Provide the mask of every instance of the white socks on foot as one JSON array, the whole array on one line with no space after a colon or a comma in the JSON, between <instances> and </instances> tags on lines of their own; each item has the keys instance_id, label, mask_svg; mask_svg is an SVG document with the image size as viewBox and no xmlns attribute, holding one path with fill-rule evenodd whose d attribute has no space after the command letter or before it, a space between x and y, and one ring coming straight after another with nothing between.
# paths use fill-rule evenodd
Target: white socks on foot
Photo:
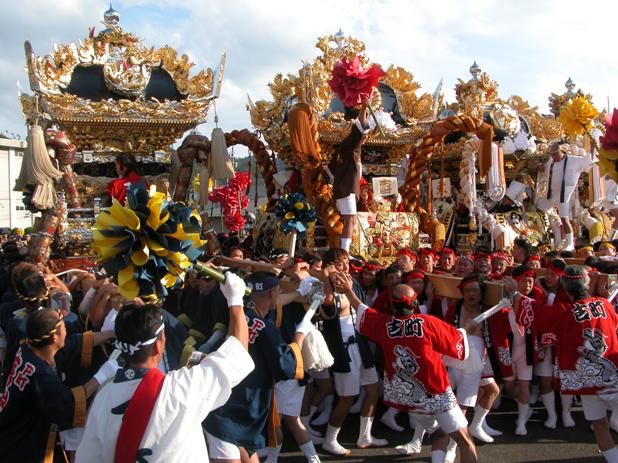
<instances>
[{"instance_id":1,"label":"white socks on foot","mask_svg":"<svg viewBox=\"0 0 618 463\"><path fill-rule=\"evenodd\" d=\"M401 432L405 429L396 422L396 417L399 412L399 410L390 406L383 414L380 420L383 424L392 430L397 432Z\"/></svg>"},{"instance_id":2,"label":"white socks on foot","mask_svg":"<svg viewBox=\"0 0 618 463\"><path fill-rule=\"evenodd\" d=\"M423 438L425 434L425 427L420 423L414 428L414 432L412 440L405 444L397 446L395 448L398 453L404 455L412 455L421 452L422 448L422 444Z\"/></svg>"},{"instance_id":3,"label":"white socks on foot","mask_svg":"<svg viewBox=\"0 0 618 463\"><path fill-rule=\"evenodd\" d=\"M444 463L445 461L446 454L444 451L440 450L432 450L431 453L431 463Z\"/></svg>"},{"instance_id":4,"label":"white socks on foot","mask_svg":"<svg viewBox=\"0 0 618 463\"><path fill-rule=\"evenodd\" d=\"M345 456L349 455L351 451L345 448L338 443L337 438L341 427L336 427L329 424L326 432L322 446L323 449L328 452L335 455Z\"/></svg>"},{"instance_id":5,"label":"white socks on foot","mask_svg":"<svg viewBox=\"0 0 618 463\"><path fill-rule=\"evenodd\" d=\"M320 459L316 452L315 447L312 441L311 441L299 446L301 450L306 458L308 463L320 463Z\"/></svg>"},{"instance_id":6,"label":"white socks on foot","mask_svg":"<svg viewBox=\"0 0 618 463\"><path fill-rule=\"evenodd\" d=\"M490 443L495 440L482 429L482 424L490 411L486 409L477 404L475 407L473 419L468 428L471 435L475 437L481 441L486 443Z\"/></svg>"},{"instance_id":7,"label":"white socks on foot","mask_svg":"<svg viewBox=\"0 0 618 463\"><path fill-rule=\"evenodd\" d=\"M278 459L282 446L282 444L281 444L276 447L268 447L267 450L267 457L264 463L277 463Z\"/></svg>"},{"instance_id":8,"label":"white socks on foot","mask_svg":"<svg viewBox=\"0 0 618 463\"><path fill-rule=\"evenodd\" d=\"M448 443L445 457L444 462L447 463L454 463L456 457L457 443L451 438Z\"/></svg>"},{"instance_id":9,"label":"white socks on foot","mask_svg":"<svg viewBox=\"0 0 618 463\"><path fill-rule=\"evenodd\" d=\"M606 451L603 451L603 455L607 462L610 463L618 463L618 448L615 447L611 449Z\"/></svg>"},{"instance_id":10,"label":"white socks on foot","mask_svg":"<svg viewBox=\"0 0 618 463\"><path fill-rule=\"evenodd\" d=\"M311 423L317 426L323 425L328 423L330 416L331 411L334 397L333 394L328 394L323 400L322 405L322 409L320 413Z\"/></svg>"},{"instance_id":11,"label":"white socks on foot","mask_svg":"<svg viewBox=\"0 0 618 463\"><path fill-rule=\"evenodd\" d=\"M371 432L373 420L374 416L360 416L360 427L359 436L357 442L357 446L360 448L375 447L379 447L388 445L388 441L384 439L379 439L372 436Z\"/></svg>"},{"instance_id":12,"label":"white socks on foot","mask_svg":"<svg viewBox=\"0 0 618 463\"><path fill-rule=\"evenodd\" d=\"M518 413L517 426L515 431L515 435L523 436L527 435L526 423L532 414L529 403L524 404L518 402Z\"/></svg>"},{"instance_id":13,"label":"white socks on foot","mask_svg":"<svg viewBox=\"0 0 618 463\"><path fill-rule=\"evenodd\" d=\"M553 390L549 392L541 395L542 402L547 411L548 417L544 423L544 426L550 429L555 429L557 422L557 417L555 405L555 396Z\"/></svg>"}]
</instances>

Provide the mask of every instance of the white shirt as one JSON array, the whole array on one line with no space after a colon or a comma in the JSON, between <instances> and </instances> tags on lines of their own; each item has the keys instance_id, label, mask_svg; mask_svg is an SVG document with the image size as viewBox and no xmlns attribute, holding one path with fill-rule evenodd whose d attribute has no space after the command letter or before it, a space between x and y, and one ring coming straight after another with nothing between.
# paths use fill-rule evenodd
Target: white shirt
<instances>
[{"instance_id":1,"label":"white shirt","mask_svg":"<svg viewBox=\"0 0 618 463\"><path fill-rule=\"evenodd\" d=\"M591 154L587 153L584 156L566 156L561 160L555 163L551 157L546 165L548 178L549 178L553 166L553 175L551 175L551 185L548 186L551 188L551 196L550 201L553 203L559 203L560 202L563 177L565 186L564 203L568 203L577 185L580 175L592 166ZM564 168L564 161L568 158L568 161L565 172Z\"/></svg>"},{"instance_id":2,"label":"white shirt","mask_svg":"<svg viewBox=\"0 0 618 463\"><path fill-rule=\"evenodd\" d=\"M200 364L190 369L184 367L167 374L156 402L147 428L140 445L140 449L149 449L152 453L146 457L146 461L171 463L208 462L208 456L201 424L210 411L221 406L228 400L232 388L243 380L254 368L253 361L248 353L236 338L230 336L219 349L203 359ZM100 462L113 463L116 442L124 414L113 414L111 410L129 401L141 379L107 383L98 393L89 412L84 435L77 451L75 462Z\"/></svg>"}]
</instances>

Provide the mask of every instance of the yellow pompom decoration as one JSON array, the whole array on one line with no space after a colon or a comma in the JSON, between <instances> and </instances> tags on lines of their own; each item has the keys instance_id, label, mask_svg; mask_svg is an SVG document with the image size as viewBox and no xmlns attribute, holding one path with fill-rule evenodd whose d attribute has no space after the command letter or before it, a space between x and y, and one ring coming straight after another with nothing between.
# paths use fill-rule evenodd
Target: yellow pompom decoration
<instances>
[{"instance_id":1,"label":"yellow pompom decoration","mask_svg":"<svg viewBox=\"0 0 618 463\"><path fill-rule=\"evenodd\" d=\"M591 102L582 96L578 96L563 105L560 110L559 121L563 126L565 133L569 136L573 136L582 135L589 131L593 126L593 120L598 116L598 112Z\"/></svg>"}]
</instances>

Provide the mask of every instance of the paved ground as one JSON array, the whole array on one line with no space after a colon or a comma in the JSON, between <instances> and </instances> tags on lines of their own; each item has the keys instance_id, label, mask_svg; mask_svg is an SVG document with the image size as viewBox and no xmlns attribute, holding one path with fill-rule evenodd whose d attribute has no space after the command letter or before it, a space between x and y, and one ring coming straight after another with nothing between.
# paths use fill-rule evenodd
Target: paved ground
<instances>
[{"instance_id":1,"label":"paved ground","mask_svg":"<svg viewBox=\"0 0 618 463\"><path fill-rule=\"evenodd\" d=\"M560 418L558 428L552 431L542 426L545 419L545 412L541 404L537 403L534 407L535 412L528 425L528 436L522 437L513 435L517 415L514 402L506 402L500 410L491 413L488 420L491 426L504 432L503 436L497 437L495 443L477 446L480 462L517 462L521 463L534 462L555 463L560 462L587 463L604 462L594 440L594 436L583 416L581 407L574 407L573 416L578 426L568 429L560 427ZM430 440L426 436L422 453L411 457L398 455L393 447L411 440L412 432L407 426L407 416L400 414L398 418L399 425L406 426L405 432L397 433L385 427L377 419L374 425L374 436L388 439L390 443L389 448L361 450L354 447L358 434L359 420L358 415L349 416L340 435L340 442L346 447L352 450L352 456L345 458L331 456L318 449L322 461L327 462L345 461L347 463L368 462L372 463L391 462L430 462ZM278 462L285 463L300 463L306 461L292 440L291 436L286 434L284 447ZM317 429L323 432L325 427Z\"/></svg>"}]
</instances>

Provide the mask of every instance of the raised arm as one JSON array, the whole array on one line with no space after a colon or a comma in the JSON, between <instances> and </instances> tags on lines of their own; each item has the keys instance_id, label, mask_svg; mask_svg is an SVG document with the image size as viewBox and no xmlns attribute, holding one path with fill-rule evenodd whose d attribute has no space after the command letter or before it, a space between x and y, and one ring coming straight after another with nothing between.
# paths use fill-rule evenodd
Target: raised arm
<instances>
[{"instance_id":1,"label":"raised arm","mask_svg":"<svg viewBox=\"0 0 618 463\"><path fill-rule=\"evenodd\" d=\"M240 277L227 271L225 283L221 284L221 289L228 303L230 318L228 328L228 335L234 337L239 340L245 349L248 349L248 328L243 306L243 299L246 286L244 281Z\"/></svg>"}]
</instances>

